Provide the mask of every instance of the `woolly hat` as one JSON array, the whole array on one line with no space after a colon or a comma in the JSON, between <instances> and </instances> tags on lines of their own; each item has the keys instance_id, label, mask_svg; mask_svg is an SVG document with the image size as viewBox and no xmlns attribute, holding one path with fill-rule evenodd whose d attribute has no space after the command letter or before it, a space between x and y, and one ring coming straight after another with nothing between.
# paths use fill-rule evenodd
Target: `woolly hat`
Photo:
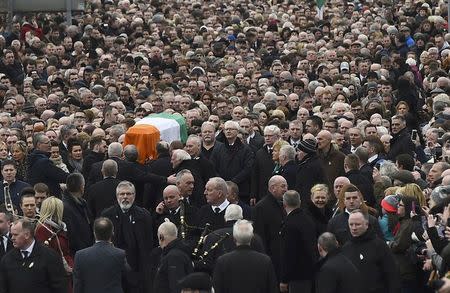
<instances>
[{"instance_id":1,"label":"woolly hat","mask_svg":"<svg viewBox=\"0 0 450 293\"><path fill-rule=\"evenodd\" d=\"M397 195L388 195L381 201L381 205L383 209L390 213L396 213L398 208L399 200L399 196Z\"/></svg>"},{"instance_id":2,"label":"woolly hat","mask_svg":"<svg viewBox=\"0 0 450 293\"><path fill-rule=\"evenodd\" d=\"M299 142L297 146L298 149L306 153L315 153L317 150L317 143L315 139L307 139Z\"/></svg>"}]
</instances>

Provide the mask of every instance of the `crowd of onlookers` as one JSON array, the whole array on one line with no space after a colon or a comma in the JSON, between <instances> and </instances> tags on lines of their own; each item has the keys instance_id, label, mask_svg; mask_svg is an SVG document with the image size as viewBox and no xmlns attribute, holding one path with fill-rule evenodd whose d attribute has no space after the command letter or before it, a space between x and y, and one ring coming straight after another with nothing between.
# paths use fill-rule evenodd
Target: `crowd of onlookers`
<instances>
[{"instance_id":1,"label":"crowd of onlookers","mask_svg":"<svg viewBox=\"0 0 450 293\"><path fill-rule=\"evenodd\" d=\"M110 240L107 233L96 240L109 240L124 251L131 270L123 284L125 292L178 292L184 285L170 285L195 270L208 273L217 292L253 292L259 284L264 292L428 292L443 286L439 292L450 292L450 282L445 278L450 268L450 107L450 35L447 24L447 4L443 1L329 1L324 4L288 1L192 1L87 0L84 12L74 12L72 23L67 25L63 13L16 14L10 23L0 16L0 161L4 188L0 189L0 232L4 237L0 247L0 257L14 247L27 248L31 241L19 241L22 232L62 255L64 270L75 292L90 292L80 289L81 274L74 259L76 252L94 244L93 228L110 227L104 218L93 226L94 220L101 216L110 219L115 231ZM165 113L184 118L188 136L179 140L157 142L154 157L142 158L143 144L131 145L127 132L141 119L155 113ZM13 292L15 278L7 273L8 261L0 263L0 288ZM12 225L13 215L38 220L36 229L23 222ZM185 270L172 276L169 264L173 257ZM255 271L255 279L242 275L245 267ZM185 260L197 246L193 265ZM176 225L164 223L167 217ZM260 278L270 280L260 285Z\"/></svg>"}]
</instances>

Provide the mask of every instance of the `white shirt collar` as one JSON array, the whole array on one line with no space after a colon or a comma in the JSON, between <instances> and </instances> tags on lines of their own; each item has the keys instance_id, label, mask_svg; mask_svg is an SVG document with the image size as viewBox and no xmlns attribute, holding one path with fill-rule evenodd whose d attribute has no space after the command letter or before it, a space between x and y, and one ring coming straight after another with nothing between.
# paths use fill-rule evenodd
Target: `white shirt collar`
<instances>
[{"instance_id":1,"label":"white shirt collar","mask_svg":"<svg viewBox=\"0 0 450 293\"><path fill-rule=\"evenodd\" d=\"M28 252L28 257L30 256L33 250L35 244L35 240L33 240L33 241L29 247L25 249L22 249L21 252L26 251Z\"/></svg>"},{"instance_id":2,"label":"white shirt collar","mask_svg":"<svg viewBox=\"0 0 450 293\"><path fill-rule=\"evenodd\" d=\"M376 154L372 156L368 159L369 164L370 163L371 163L377 159L378 155L379 154Z\"/></svg>"},{"instance_id":3,"label":"white shirt collar","mask_svg":"<svg viewBox=\"0 0 450 293\"><path fill-rule=\"evenodd\" d=\"M220 209L220 213L221 212L226 209L229 204L230 204L228 200L226 198L225 201L221 204L219 206L211 206L212 210L215 211L215 208L219 207L218 208Z\"/></svg>"},{"instance_id":4,"label":"white shirt collar","mask_svg":"<svg viewBox=\"0 0 450 293\"><path fill-rule=\"evenodd\" d=\"M254 138L255 136L255 132L251 133L253 134L248 135L247 139L247 143L250 143L250 139Z\"/></svg>"}]
</instances>

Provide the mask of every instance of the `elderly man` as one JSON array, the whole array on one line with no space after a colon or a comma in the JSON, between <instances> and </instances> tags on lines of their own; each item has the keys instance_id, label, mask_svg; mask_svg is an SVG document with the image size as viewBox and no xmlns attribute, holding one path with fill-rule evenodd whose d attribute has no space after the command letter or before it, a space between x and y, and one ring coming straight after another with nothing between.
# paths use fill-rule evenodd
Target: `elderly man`
<instances>
[{"instance_id":1,"label":"elderly man","mask_svg":"<svg viewBox=\"0 0 450 293\"><path fill-rule=\"evenodd\" d=\"M301 202L299 193L293 190L289 190L283 194L283 205L287 215L280 232L281 236L281 269L280 292L312 292L313 286L314 273L311 269L315 264L318 259L318 255L316 247L317 228L311 217L305 213L304 209L300 209Z\"/></svg>"},{"instance_id":2,"label":"elderly man","mask_svg":"<svg viewBox=\"0 0 450 293\"><path fill-rule=\"evenodd\" d=\"M212 272L214 268L216 260L222 255L234 250L236 248L236 244L231 236L233 232L233 225L239 220L243 220L243 209L238 205L234 204L230 204L226 210L224 217L225 221L225 227L214 231L208 235L204 243L202 253L209 252L204 259L196 263L196 267L203 268L210 272ZM250 244L251 248L262 253L264 252L264 246L260 237L255 234ZM216 243L219 244L217 248L212 248Z\"/></svg>"},{"instance_id":3,"label":"elderly man","mask_svg":"<svg viewBox=\"0 0 450 293\"><path fill-rule=\"evenodd\" d=\"M211 156L211 160L215 167L217 174L225 180L229 180L234 182L239 185L240 196L242 200L248 202L250 198L250 181L252 169L254 162L254 155L249 146L245 145L238 137L239 129L239 124L234 121L226 121L224 127L226 140L223 145L217 147Z\"/></svg>"},{"instance_id":4,"label":"elderly man","mask_svg":"<svg viewBox=\"0 0 450 293\"><path fill-rule=\"evenodd\" d=\"M225 224L224 215L226 210L230 203L227 199L227 195L228 189L227 184L225 180L219 177L212 177L207 183L205 187L205 195L207 204L203 205L198 212L198 220L200 227L205 227L208 223L212 230L223 228Z\"/></svg>"},{"instance_id":5,"label":"elderly man","mask_svg":"<svg viewBox=\"0 0 450 293\"><path fill-rule=\"evenodd\" d=\"M211 122L207 121L202 124L201 131L201 138L202 142L201 149L201 153L205 158L210 159L210 157L212 153L218 146L222 145L222 143L216 140L215 134L216 128L216 126Z\"/></svg>"},{"instance_id":6,"label":"elderly man","mask_svg":"<svg viewBox=\"0 0 450 293\"><path fill-rule=\"evenodd\" d=\"M100 215L104 209L108 208L115 204L116 187L122 181L117 178L118 167L117 164L114 160L108 159L103 162L102 168L103 180L95 183L88 188L85 195L89 209L94 219Z\"/></svg>"},{"instance_id":7,"label":"elderly man","mask_svg":"<svg viewBox=\"0 0 450 293\"><path fill-rule=\"evenodd\" d=\"M255 161L252 174L251 199L251 203L253 206L256 202L258 200L265 196L267 192L267 183L269 178L272 174L274 169L274 162L272 159L272 151L273 145L276 141L280 139L280 130L277 126L269 125L264 128L264 139L265 143L263 147L257 151L255 157Z\"/></svg>"},{"instance_id":8,"label":"elderly man","mask_svg":"<svg viewBox=\"0 0 450 293\"><path fill-rule=\"evenodd\" d=\"M187 140L185 146L184 150L188 153L195 164L200 173L203 182L207 182L208 180L216 175L213 164L206 158L202 155L201 150L202 141L200 137L196 135L190 135Z\"/></svg>"},{"instance_id":9,"label":"elderly man","mask_svg":"<svg viewBox=\"0 0 450 293\"><path fill-rule=\"evenodd\" d=\"M148 211L135 205L136 194L134 185L128 181L121 181L116 188L116 194L117 204L103 211L102 216L110 219L113 222L115 234L114 232L113 242L115 246L125 250L128 262L132 270L128 275L127 281L124 287L126 292L134 292L138 293L149 292L149 282L146 282L150 276L150 253L153 246L153 239L151 231L153 231L152 216Z\"/></svg>"},{"instance_id":10,"label":"elderly man","mask_svg":"<svg viewBox=\"0 0 450 293\"><path fill-rule=\"evenodd\" d=\"M213 276L213 285L216 293L252 292L262 292L273 293L278 292L276 278L271 260L267 255L255 251L250 248L250 244L254 236L252 224L246 220L238 220L233 227L233 235L237 248L231 252L224 255L219 258L216 264Z\"/></svg>"},{"instance_id":11,"label":"elderly man","mask_svg":"<svg viewBox=\"0 0 450 293\"><path fill-rule=\"evenodd\" d=\"M287 182L281 175L275 175L270 178L268 184L268 194L260 201L256 205L253 214L254 224L256 233L261 236L267 253L271 258L274 265L277 276L280 274L280 264L281 240L279 232L286 215L281 202L283 194L287 191Z\"/></svg>"},{"instance_id":12,"label":"elderly man","mask_svg":"<svg viewBox=\"0 0 450 293\"><path fill-rule=\"evenodd\" d=\"M317 293L340 292L358 293L364 291L362 282L361 281L361 273L346 256L344 256L335 237L332 233L326 232L318 237L318 249L319 253L322 258L319 262L318 266L319 268L316 277L315 289Z\"/></svg>"},{"instance_id":13,"label":"elderly man","mask_svg":"<svg viewBox=\"0 0 450 293\"><path fill-rule=\"evenodd\" d=\"M442 173L447 170L450 169L450 164L446 162L436 162L438 163L434 163L427 175L427 181L430 187L433 188L441 184L442 184Z\"/></svg>"},{"instance_id":14,"label":"elderly man","mask_svg":"<svg viewBox=\"0 0 450 293\"><path fill-rule=\"evenodd\" d=\"M256 132L253 128L253 122L248 118L244 118L240 120L239 124L242 130L247 133L246 142L250 147L255 154L259 149L263 147L265 141L263 136L258 132Z\"/></svg>"},{"instance_id":15,"label":"elderly man","mask_svg":"<svg viewBox=\"0 0 450 293\"><path fill-rule=\"evenodd\" d=\"M280 148L279 155L279 162L281 166L279 171L279 175L283 176L286 180L288 184L288 189L294 189L296 184L296 178L298 167L297 163L295 161L296 152L294 147L290 145L285 145Z\"/></svg>"},{"instance_id":16,"label":"elderly man","mask_svg":"<svg viewBox=\"0 0 450 293\"><path fill-rule=\"evenodd\" d=\"M317 138L317 143L318 155L321 162L326 173L329 182L333 182L336 178L345 174L344 163L345 155L340 151L336 145L332 144L332 135L328 130L323 130L318 133Z\"/></svg>"},{"instance_id":17,"label":"elderly man","mask_svg":"<svg viewBox=\"0 0 450 293\"><path fill-rule=\"evenodd\" d=\"M179 281L189 274L193 272L193 268L190 256L186 253L185 248L178 238L178 230L174 223L169 222L165 222L158 227L158 236L159 244L162 249L162 253L160 262L154 279L153 292L167 293L180 292Z\"/></svg>"},{"instance_id":18,"label":"elderly man","mask_svg":"<svg viewBox=\"0 0 450 293\"><path fill-rule=\"evenodd\" d=\"M202 172L200 166L191 157L185 150L177 149L172 152L171 161L174 172L179 173L184 170L189 170L191 175L193 178L193 190L186 195L190 196L188 202L199 208L205 203L205 199L202 195L205 187L205 184L201 175ZM181 177L177 177L177 181L182 178ZM182 197L185 197L184 193Z\"/></svg>"}]
</instances>

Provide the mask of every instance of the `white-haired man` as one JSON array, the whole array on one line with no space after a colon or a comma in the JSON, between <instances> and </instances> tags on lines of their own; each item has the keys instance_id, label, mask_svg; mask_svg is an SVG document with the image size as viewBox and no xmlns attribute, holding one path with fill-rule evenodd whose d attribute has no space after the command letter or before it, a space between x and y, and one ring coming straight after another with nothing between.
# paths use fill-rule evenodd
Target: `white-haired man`
<instances>
[{"instance_id":1,"label":"white-haired man","mask_svg":"<svg viewBox=\"0 0 450 293\"><path fill-rule=\"evenodd\" d=\"M216 293L253 292L278 292L275 272L270 258L266 255L255 251L250 248L250 244L254 236L252 224L246 220L238 220L233 227L233 235L237 248L231 252L219 257L214 270L213 279L213 285Z\"/></svg>"}]
</instances>

